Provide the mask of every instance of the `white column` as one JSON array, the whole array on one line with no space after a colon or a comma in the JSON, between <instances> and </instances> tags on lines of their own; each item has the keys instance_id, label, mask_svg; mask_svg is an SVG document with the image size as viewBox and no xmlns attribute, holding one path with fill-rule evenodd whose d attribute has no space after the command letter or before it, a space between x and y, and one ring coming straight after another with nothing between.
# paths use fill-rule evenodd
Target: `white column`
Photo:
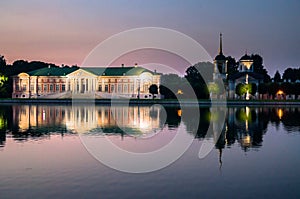
<instances>
[{"instance_id":1,"label":"white column","mask_svg":"<svg viewBox=\"0 0 300 199\"><path fill-rule=\"evenodd\" d=\"M69 91L69 82L68 78L66 79L65 88L66 86L65 91Z\"/></svg>"},{"instance_id":2,"label":"white column","mask_svg":"<svg viewBox=\"0 0 300 199\"><path fill-rule=\"evenodd\" d=\"M85 88L84 92L86 93L88 90L88 79L86 77L84 80Z\"/></svg>"},{"instance_id":3,"label":"white column","mask_svg":"<svg viewBox=\"0 0 300 199\"><path fill-rule=\"evenodd\" d=\"M79 85L79 94L82 90L82 79L80 78L78 79L79 83L78 81Z\"/></svg>"},{"instance_id":4,"label":"white column","mask_svg":"<svg viewBox=\"0 0 300 199\"><path fill-rule=\"evenodd\" d=\"M88 80L88 91L91 92L92 91L91 87L92 89L92 82L90 78Z\"/></svg>"},{"instance_id":5,"label":"white column","mask_svg":"<svg viewBox=\"0 0 300 199\"><path fill-rule=\"evenodd\" d=\"M104 79L102 79L102 91L105 91L105 88Z\"/></svg>"}]
</instances>

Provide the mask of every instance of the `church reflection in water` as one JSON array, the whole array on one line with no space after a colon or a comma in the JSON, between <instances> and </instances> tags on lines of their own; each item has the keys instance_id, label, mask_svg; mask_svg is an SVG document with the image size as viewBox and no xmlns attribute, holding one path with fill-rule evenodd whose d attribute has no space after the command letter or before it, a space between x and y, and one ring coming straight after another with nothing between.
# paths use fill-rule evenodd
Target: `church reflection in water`
<instances>
[{"instance_id":1,"label":"church reflection in water","mask_svg":"<svg viewBox=\"0 0 300 199\"><path fill-rule=\"evenodd\" d=\"M10 134L16 139L21 139L25 140L31 137L40 137L57 133L63 134L70 133L82 133L98 131L107 135L111 134L123 136L148 136L165 127L171 129L175 129L181 124L185 126L186 132L193 135L197 139L210 138L214 140L217 149L221 150L226 147L237 144L245 151L247 151L252 148L258 148L262 146L263 141L263 137L267 130L269 124L278 127L281 123L286 132L300 132L300 113L298 107L251 107L211 108L199 108L200 112L200 119L194 116L198 108L192 107L183 108L173 107L163 107L159 105L149 106L131 106L127 107L123 106L68 106L64 105L60 106L48 105L8 105L6 106L0 106L0 147L5 145L6 134ZM225 121L220 123L219 118L225 118ZM211 123L212 128L208 128Z\"/></svg>"}]
</instances>

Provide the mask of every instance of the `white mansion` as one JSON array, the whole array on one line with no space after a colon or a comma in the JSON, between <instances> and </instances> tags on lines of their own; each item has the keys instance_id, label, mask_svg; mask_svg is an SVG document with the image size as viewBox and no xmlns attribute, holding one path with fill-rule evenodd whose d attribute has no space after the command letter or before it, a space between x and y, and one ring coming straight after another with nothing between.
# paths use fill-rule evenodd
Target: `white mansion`
<instances>
[{"instance_id":1,"label":"white mansion","mask_svg":"<svg viewBox=\"0 0 300 199\"><path fill-rule=\"evenodd\" d=\"M67 67L49 67L40 69L25 73L21 73L13 77L13 89L12 98L71 98L75 95L83 98L92 93L97 99L104 98L152 98L152 96L149 92L150 85L155 84L159 87L160 83L160 74L136 65L133 67L97 67L89 68ZM158 94L153 97L159 98Z\"/></svg>"}]
</instances>

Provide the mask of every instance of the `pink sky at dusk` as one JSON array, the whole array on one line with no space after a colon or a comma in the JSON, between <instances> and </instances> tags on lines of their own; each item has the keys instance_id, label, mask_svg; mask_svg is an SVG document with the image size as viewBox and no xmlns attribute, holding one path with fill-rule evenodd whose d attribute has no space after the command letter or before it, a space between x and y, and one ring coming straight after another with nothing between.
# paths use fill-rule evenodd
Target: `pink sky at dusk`
<instances>
[{"instance_id":1,"label":"pink sky at dusk","mask_svg":"<svg viewBox=\"0 0 300 199\"><path fill-rule=\"evenodd\" d=\"M300 37L300 28L296 25L300 17L298 9L300 5L299 1L291 0L285 1L281 0L271 1L235 1L231 0L225 1L191 1L170 0L164 1L131 1L123 0L107 1L59 0L47 1L29 0L25 1L17 0L2 0L0 8L0 53L10 63L19 59L31 61L37 60L59 64L80 65L89 52L102 41L115 34L129 29L141 27L162 27L177 30L191 37L200 43L209 53L214 58L218 49L218 36L221 31L224 35L224 54L233 56L238 60L247 49L249 53L259 53L264 59L264 64L272 76L278 68L281 72L287 67L299 67ZM165 56L159 52L156 56Z\"/></svg>"}]
</instances>

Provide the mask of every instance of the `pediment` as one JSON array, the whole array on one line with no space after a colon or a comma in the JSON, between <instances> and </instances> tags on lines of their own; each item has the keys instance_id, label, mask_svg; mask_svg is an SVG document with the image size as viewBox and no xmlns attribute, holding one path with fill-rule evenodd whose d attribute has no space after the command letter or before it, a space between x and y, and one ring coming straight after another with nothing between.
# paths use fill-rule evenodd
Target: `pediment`
<instances>
[{"instance_id":1,"label":"pediment","mask_svg":"<svg viewBox=\"0 0 300 199\"><path fill-rule=\"evenodd\" d=\"M67 75L68 78L94 78L98 77L96 75L84 70L85 69L79 69Z\"/></svg>"}]
</instances>

